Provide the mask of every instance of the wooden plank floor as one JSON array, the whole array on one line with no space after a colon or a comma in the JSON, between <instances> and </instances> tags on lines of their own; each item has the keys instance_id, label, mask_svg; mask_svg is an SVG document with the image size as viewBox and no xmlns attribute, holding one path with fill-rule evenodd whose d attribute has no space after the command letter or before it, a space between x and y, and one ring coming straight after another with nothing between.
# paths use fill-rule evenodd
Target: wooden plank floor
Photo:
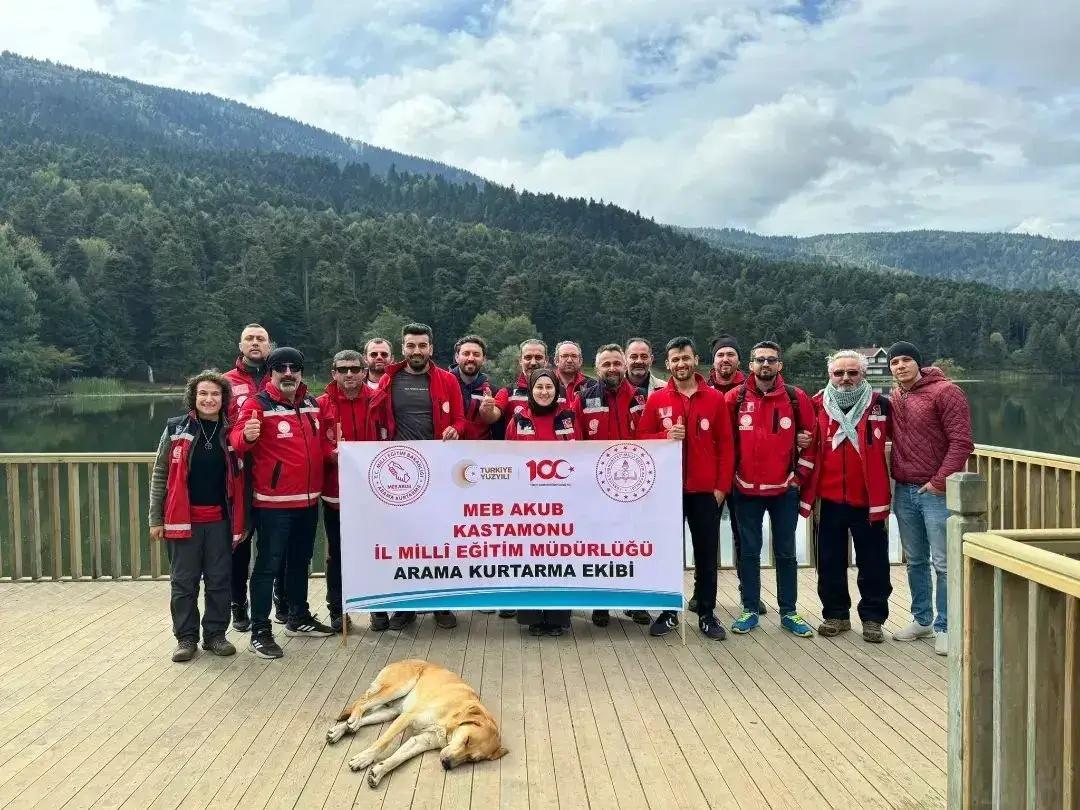
<instances>
[{"instance_id":1,"label":"wooden plank floor","mask_svg":"<svg viewBox=\"0 0 1080 810\"><path fill-rule=\"evenodd\" d=\"M533 640L513 620L463 612L454 631L436 630L429 615L406 633L369 633L359 613L345 649L338 639L280 639L287 656L265 662L246 651L246 636L229 631L240 652L230 659L201 654L190 664L172 664L168 582L0 584L0 807L25 808L343 808L649 808L775 808L943 808L946 779L946 658L934 655L930 642L866 644L856 632L834 639L798 640L777 627L774 574L764 571L762 588L771 612L751 635L708 642L690 625L685 648L676 632L661 640L623 619L602 630L575 613L573 635ZM433 752L404 764L374 791L344 763L382 730L371 726L331 747L324 744L325 731L334 716L389 660L424 657L463 673L498 719L509 754L500 761L443 772ZM896 567L890 631L907 623L909 599L904 569ZM800 609L814 626L820 621L814 571L800 571ZM722 571L718 615L728 625L736 610L736 577ZM323 606L322 580L312 580L311 604Z\"/></svg>"}]
</instances>

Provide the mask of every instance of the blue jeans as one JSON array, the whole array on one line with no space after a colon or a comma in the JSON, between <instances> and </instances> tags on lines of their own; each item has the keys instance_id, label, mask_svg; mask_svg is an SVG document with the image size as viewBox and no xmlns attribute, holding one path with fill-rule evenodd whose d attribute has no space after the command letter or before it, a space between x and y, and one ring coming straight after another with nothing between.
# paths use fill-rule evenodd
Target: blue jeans
<instances>
[{"instance_id":1,"label":"blue jeans","mask_svg":"<svg viewBox=\"0 0 1080 810\"><path fill-rule=\"evenodd\" d=\"M796 612L797 592L797 570L795 533L798 521L799 491L789 487L784 494L772 496L746 495L736 490L731 496L740 539L738 567L744 611L757 614L760 605L762 532L765 512L769 514L772 530L772 541L779 609L781 616Z\"/></svg>"},{"instance_id":2,"label":"blue jeans","mask_svg":"<svg viewBox=\"0 0 1080 810\"><path fill-rule=\"evenodd\" d=\"M947 632L947 541L946 530L948 514L944 496L925 492L919 493L920 485L896 483L894 488L893 511L897 519L901 541L905 556L912 601L911 610L914 620L925 627L933 622L935 631ZM931 562L935 573L935 587L934 604L931 603ZM936 606L937 613L935 618L932 609Z\"/></svg>"}]
</instances>

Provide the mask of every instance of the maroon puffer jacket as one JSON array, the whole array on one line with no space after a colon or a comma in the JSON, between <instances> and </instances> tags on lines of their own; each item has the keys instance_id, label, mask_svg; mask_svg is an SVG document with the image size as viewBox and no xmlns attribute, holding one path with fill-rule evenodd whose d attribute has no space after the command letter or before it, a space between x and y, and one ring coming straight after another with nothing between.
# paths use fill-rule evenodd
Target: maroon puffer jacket
<instances>
[{"instance_id":1,"label":"maroon puffer jacket","mask_svg":"<svg viewBox=\"0 0 1080 810\"><path fill-rule=\"evenodd\" d=\"M907 393L897 387L890 396L892 408L892 441L891 474L897 483L922 485L928 483L937 490L944 492L946 478L953 473L963 471L973 447L969 406L965 394L958 386L946 379L942 371L935 367L921 368L921 377Z\"/></svg>"}]
</instances>

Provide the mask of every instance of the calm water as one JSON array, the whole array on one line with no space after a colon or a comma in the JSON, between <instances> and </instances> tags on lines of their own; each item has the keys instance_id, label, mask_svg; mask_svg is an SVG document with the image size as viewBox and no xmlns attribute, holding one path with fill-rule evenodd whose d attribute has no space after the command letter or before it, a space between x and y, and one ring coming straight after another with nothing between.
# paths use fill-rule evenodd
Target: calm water
<instances>
[{"instance_id":1,"label":"calm water","mask_svg":"<svg viewBox=\"0 0 1080 810\"><path fill-rule=\"evenodd\" d=\"M166 419L180 412L180 395L176 396L77 398L9 402L0 412L0 453L57 453L154 452ZM1068 380L1061 384L1044 378L1031 378L1018 381L986 380L960 383L970 398L975 442L1069 455L1080 454L1080 380ZM0 483L0 576L12 576L13 553L7 480ZM151 545L146 527L147 493L146 475L140 475L137 497L141 574L150 574L149 557L160 550ZM120 468L120 551L126 569L130 568L130 550L127 469ZM30 517L27 501L30 485L25 466L19 482L25 576L32 558ZM82 472L81 499L84 575L92 572L88 484ZM41 485L44 541L43 558L46 573L52 570L47 479L43 474L39 479ZM101 570L110 572L112 560L107 519L103 514L101 531L102 541ZM68 534L66 472L60 476L61 534ZM732 561L731 535L726 520L721 531L721 562L726 565ZM320 527L313 569L322 570L324 538ZM102 473L98 486L103 513L107 513L108 496L106 478ZM890 557L899 560L898 534L892 525ZM800 541L798 555L801 562L807 562L806 549ZM693 554L687 539L687 563ZM802 382L814 391L815 382ZM66 559L63 564L65 576L69 570ZM7 473L0 468L0 479Z\"/></svg>"}]
</instances>

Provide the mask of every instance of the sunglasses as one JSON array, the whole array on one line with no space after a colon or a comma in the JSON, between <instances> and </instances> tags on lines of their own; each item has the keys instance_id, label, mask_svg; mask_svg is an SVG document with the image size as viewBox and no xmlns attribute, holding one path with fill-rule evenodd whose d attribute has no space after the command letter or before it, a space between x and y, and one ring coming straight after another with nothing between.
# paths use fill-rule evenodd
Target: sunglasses
<instances>
[{"instance_id":1,"label":"sunglasses","mask_svg":"<svg viewBox=\"0 0 1080 810\"><path fill-rule=\"evenodd\" d=\"M364 369L360 366L339 366L334 369L337 372L344 375L351 374L359 375L363 373Z\"/></svg>"},{"instance_id":2,"label":"sunglasses","mask_svg":"<svg viewBox=\"0 0 1080 810\"><path fill-rule=\"evenodd\" d=\"M763 365L767 365L778 364L781 358L773 356L774 357L757 357L753 358L752 362Z\"/></svg>"},{"instance_id":3,"label":"sunglasses","mask_svg":"<svg viewBox=\"0 0 1080 810\"><path fill-rule=\"evenodd\" d=\"M832 370L831 376L838 379L846 377L849 378L856 378L861 375L861 371L855 370Z\"/></svg>"},{"instance_id":4,"label":"sunglasses","mask_svg":"<svg viewBox=\"0 0 1080 810\"><path fill-rule=\"evenodd\" d=\"M302 373L303 369L303 366L299 364L287 363L278 363L280 364L275 364L272 370L281 373Z\"/></svg>"}]
</instances>

